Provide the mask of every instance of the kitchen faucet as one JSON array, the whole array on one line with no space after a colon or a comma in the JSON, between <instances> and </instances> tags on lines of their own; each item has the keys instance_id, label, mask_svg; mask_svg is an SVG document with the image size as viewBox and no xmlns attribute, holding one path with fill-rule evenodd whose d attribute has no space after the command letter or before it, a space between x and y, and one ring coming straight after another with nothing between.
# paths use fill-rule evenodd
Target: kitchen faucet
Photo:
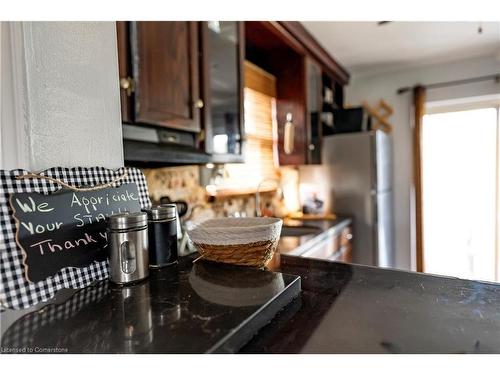
<instances>
[{"instance_id":1,"label":"kitchen faucet","mask_svg":"<svg viewBox=\"0 0 500 375\"><path fill-rule=\"evenodd\" d=\"M283 189L282 188L281 183L279 180L275 179L267 178L269 179L265 179L261 180L257 186L255 194L255 216L258 217L262 216L262 212L260 206L260 191L261 185L267 182L271 182L271 181L276 183L278 187L280 192L282 193Z\"/></svg>"}]
</instances>

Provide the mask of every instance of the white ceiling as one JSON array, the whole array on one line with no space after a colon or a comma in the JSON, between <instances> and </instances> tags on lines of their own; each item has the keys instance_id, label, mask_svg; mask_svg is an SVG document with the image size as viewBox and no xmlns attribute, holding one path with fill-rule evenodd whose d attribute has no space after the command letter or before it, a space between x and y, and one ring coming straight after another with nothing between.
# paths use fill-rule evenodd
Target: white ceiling
<instances>
[{"instance_id":1,"label":"white ceiling","mask_svg":"<svg viewBox=\"0 0 500 375\"><path fill-rule=\"evenodd\" d=\"M330 54L352 73L358 74L402 69L416 65L438 63L487 55L496 55L499 60L500 71L500 22L482 22L483 33L479 35L478 30L480 23L476 22L403 22L397 21L378 26L376 22L314 22L301 22Z\"/></svg>"}]
</instances>

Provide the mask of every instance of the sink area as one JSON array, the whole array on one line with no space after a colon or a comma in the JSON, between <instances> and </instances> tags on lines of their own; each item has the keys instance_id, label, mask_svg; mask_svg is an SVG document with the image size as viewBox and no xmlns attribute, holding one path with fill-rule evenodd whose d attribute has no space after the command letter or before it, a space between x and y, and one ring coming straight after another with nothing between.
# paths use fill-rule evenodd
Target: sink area
<instances>
[{"instance_id":1,"label":"sink area","mask_svg":"<svg viewBox=\"0 0 500 375\"><path fill-rule=\"evenodd\" d=\"M282 228L281 233L281 237L301 237L299 236L318 234L322 231L320 228L312 226L299 225L295 226L289 225L284 225Z\"/></svg>"},{"instance_id":2,"label":"sink area","mask_svg":"<svg viewBox=\"0 0 500 375\"><path fill-rule=\"evenodd\" d=\"M338 216L335 220L321 220L311 221L291 219L285 219L282 228L277 250L280 254L284 254L294 256L305 256L331 260L333 253L344 254L340 251L347 242L340 237L350 233L352 221L349 217Z\"/></svg>"}]
</instances>

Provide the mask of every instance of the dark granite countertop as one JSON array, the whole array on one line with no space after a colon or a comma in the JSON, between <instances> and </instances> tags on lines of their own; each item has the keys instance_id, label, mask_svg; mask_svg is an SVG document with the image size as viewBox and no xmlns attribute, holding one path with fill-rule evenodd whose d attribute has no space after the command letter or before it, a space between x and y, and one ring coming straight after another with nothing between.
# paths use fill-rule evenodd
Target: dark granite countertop
<instances>
[{"instance_id":1,"label":"dark granite countertop","mask_svg":"<svg viewBox=\"0 0 500 375\"><path fill-rule=\"evenodd\" d=\"M500 353L500 284L472 281L417 273L281 255L275 270L301 276L302 290L301 296L279 314L249 343L240 351L244 353Z\"/></svg>"},{"instance_id":2,"label":"dark granite countertop","mask_svg":"<svg viewBox=\"0 0 500 375\"><path fill-rule=\"evenodd\" d=\"M66 353L233 353L242 347L261 328L270 322L277 312L289 304L300 292L300 277L252 268L213 263L203 260L193 263L195 256L181 258L178 264L151 271L148 278L136 284L121 287L106 280L75 292L63 300L54 301L35 311L27 313L12 324L1 337L1 353L24 353L27 349L36 353L45 350Z\"/></svg>"}]
</instances>

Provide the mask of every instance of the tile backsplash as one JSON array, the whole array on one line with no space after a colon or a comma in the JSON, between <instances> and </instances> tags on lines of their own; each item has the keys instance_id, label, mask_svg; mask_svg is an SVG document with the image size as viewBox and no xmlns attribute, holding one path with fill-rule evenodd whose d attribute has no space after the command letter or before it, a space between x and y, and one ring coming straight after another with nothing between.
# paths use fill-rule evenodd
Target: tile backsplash
<instances>
[{"instance_id":1,"label":"tile backsplash","mask_svg":"<svg viewBox=\"0 0 500 375\"><path fill-rule=\"evenodd\" d=\"M206 203L205 190L200 184L199 166L182 166L180 167L175 167L148 169L143 170L147 180L150 197L153 202L158 202L161 197L167 196L173 201L184 200L191 206L198 204L202 204Z\"/></svg>"},{"instance_id":2,"label":"tile backsplash","mask_svg":"<svg viewBox=\"0 0 500 375\"><path fill-rule=\"evenodd\" d=\"M196 206L201 207L193 212L193 219L214 217L231 216L254 216L255 212L255 198L253 194L212 199L207 196L205 188L201 183L199 166L180 166L178 167L172 167L148 169L143 169L148 185L150 197L153 203L159 202L160 198L167 196L173 201L182 200L186 201L190 207ZM283 203L280 195L274 192L264 192L260 194L263 210L272 215L283 216Z\"/></svg>"}]
</instances>

